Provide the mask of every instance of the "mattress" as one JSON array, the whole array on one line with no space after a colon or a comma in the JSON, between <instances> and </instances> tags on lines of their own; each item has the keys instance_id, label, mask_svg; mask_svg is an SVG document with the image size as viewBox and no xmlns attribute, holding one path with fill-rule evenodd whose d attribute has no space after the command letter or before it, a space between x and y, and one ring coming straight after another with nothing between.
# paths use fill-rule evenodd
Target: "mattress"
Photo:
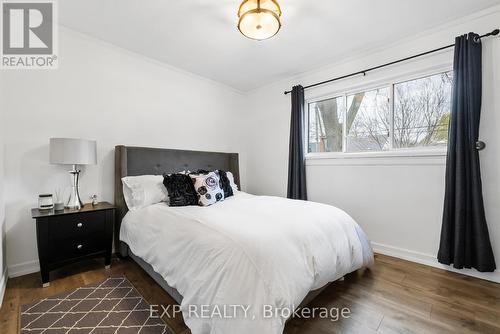
<instances>
[{"instance_id":1,"label":"mattress","mask_svg":"<svg viewBox=\"0 0 500 334\"><path fill-rule=\"evenodd\" d=\"M347 213L330 205L268 196L255 196L239 191L236 195L209 207L190 206L184 207L170 207L163 202L127 213L121 224L120 239L128 244L132 252L146 262L183 296L181 308L185 322L193 334L210 333L282 333L288 314L278 310L294 310L311 290L315 290L353 271L373 263L373 255L368 239L358 225ZM234 312L221 313L222 309Z\"/></svg>"}]
</instances>

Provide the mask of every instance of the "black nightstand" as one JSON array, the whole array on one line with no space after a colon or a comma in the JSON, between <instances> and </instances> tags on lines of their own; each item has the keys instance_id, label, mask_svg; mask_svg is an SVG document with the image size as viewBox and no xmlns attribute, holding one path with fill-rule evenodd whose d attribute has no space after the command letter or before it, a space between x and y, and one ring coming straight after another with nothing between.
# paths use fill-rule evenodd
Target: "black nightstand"
<instances>
[{"instance_id":1,"label":"black nightstand","mask_svg":"<svg viewBox=\"0 0 500 334\"><path fill-rule=\"evenodd\" d=\"M49 272L62 266L88 258L97 257L105 257L105 268L109 268L111 261L113 228L115 216L115 208L111 203L102 202L97 205L85 204L81 210L47 211L42 211L36 208L32 210L32 216L36 221L37 242L42 281L44 287L49 286Z\"/></svg>"}]
</instances>

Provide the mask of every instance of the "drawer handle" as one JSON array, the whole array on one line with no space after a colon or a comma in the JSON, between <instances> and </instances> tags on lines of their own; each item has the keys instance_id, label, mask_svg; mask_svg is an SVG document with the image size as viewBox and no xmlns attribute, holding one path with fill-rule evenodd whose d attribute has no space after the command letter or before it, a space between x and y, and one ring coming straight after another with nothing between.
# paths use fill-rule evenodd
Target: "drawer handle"
<instances>
[{"instance_id":1,"label":"drawer handle","mask_svg":"<svg viewBox=\"0 0 500 334\"><path fill-rule=\"evenodd\" d=\"M84 225L82 223L78 223L77 226L79 228L80 228Z\"/></svg>"},{"instance_id":2,"label":"drawer handle","mask_svg":"<svg viewBox=\"0 0 500 334\"><path fill-rule=\"evenodd\" d=\"M82 249L83 245L82 244L78 244L80 245L77 245L77 249Z\"/></svg>"}]
</instances>

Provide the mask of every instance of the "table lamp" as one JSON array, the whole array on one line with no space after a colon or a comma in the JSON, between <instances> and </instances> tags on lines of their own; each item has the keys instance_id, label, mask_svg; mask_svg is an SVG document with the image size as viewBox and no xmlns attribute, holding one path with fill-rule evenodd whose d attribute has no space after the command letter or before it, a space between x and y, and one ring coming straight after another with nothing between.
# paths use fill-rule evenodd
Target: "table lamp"
<instances>
[{"instance_id":1,"label":"table lamp","mask_svg":"<svg viewBox=\"0 0 500 334\"><path fill-rule=\"evenodd\" d=\"M66 206L69 209L81 209L83 205L79 195L79 178L80 170L78 169L78 165L83 165L96 164L97 162L96 141L92 140L69 138L50 138L50 143L49 148L50 154L50 163L55 164L72 165L72 170L69 172L72 179L72 188L70 196Z\"/></svg>"}]
</instances>

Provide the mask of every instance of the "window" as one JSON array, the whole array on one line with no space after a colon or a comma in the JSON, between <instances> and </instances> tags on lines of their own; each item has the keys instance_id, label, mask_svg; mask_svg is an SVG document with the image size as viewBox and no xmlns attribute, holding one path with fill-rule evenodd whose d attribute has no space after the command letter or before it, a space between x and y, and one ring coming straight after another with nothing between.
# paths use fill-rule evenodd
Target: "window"
<instances>
[{"instance_id":1,"label":"window","mask_svg":"<svg viewBox=\"0 0 500 334\"><path fill-rule=\"evenodd\" d=\"M376 152L402 149L446 146L448 134L448 127L451 103L452 72L445 72L417 79L395 83L379 88L308 103L308 152Z\"/></svg>"},{"instance_id":2,"label":"window","mask_svg":"<svg viewBox=\"0 0 500 334\"><path fill-rule=\"evenodd\" d=\"M308 143L309 152L342 152L343 129L343 125L345 105L343 96L331 99L315 102L309 104L309 145Z\"/></svg>"},{"instance_id":3,"label":"window","mask_svg":"<svg viewBox=\"0 0 500 334\"><path fill-rule=\"evenodd\" d=\"M394 146L397 148L406 148L410 147L446 145L448 134L448 126L451 107L451 95L452 73L449 72L428 77L401 83L394 85Z\"/></svg>"},{"instance_id":4,"label":"window","mask_svg":"<svg viewBox=\"0 0 500 334\"><path fill-rule=\"evenodd\" d=\"M388 87L347 96L347 104L349 107L347 111L347 150L351 152L368 151L379 151L389 149L390 136L389 132L390 118L390 99L389 101L390 91Z\"/></svg>"}]
</instances>

